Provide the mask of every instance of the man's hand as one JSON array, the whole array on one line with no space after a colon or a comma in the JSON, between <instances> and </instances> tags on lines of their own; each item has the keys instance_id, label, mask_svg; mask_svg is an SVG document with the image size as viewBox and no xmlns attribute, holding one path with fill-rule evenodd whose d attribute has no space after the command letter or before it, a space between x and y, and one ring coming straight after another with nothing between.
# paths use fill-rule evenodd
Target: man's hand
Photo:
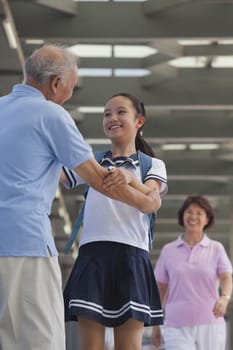
<instances>
[{"instance_id":1,"label":"man's hand","mask_svg":"<svg viewBox=\"0 0 233 350\"><path fill-rule=\"evenodd\" d=\"M103 182L103 188L107 191L112 191L116 190L119 186L124 185L130 184L131 180L132 182L133 174L128 171L124 169L116 168L115 169L114 167L109 169L109 173L105 178Z\"/></svg>"}]
</instances>

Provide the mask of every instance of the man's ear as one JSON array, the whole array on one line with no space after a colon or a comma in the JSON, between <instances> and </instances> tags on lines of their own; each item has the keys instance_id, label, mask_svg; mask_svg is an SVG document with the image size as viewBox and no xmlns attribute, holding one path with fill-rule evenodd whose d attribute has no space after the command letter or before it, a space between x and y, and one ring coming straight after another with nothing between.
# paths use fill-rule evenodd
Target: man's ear
<instances>
[{"instance_id":1,"label":"man's ear","mask_svg":"<svg viewBox=\"0 0 233 350\"><path fill-rule=\"evenodd\" d=\"M61 79L60 78L60 77L56 75L57 76L52 77L50 81L50 88L53 94L57 93L56 92Z\"/></svg>"}]
</instances>

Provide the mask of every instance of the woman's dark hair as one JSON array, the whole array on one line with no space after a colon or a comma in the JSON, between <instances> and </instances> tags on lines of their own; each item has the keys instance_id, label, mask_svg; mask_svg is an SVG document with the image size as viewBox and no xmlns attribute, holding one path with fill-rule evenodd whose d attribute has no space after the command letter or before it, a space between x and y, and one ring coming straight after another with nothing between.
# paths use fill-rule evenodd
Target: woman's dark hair
<instances>
[{"instance_id":1,"label":"woman's dark hair","mask_svg":"<svg viewBox=\"0 0 233 350\"><path fill-rule=\"evenodd\" d=\"M145 141L142 135L143 125L142 126L142 127L138 129L137 134L135 140L135 144L136 150L139 150L151 156L151 157L155 157L155 154L153 150L149 144ZM114 95L109 99L119 96L120 96L124 97L130 100L138 115L139 116L143 116L145 119L146 115L145 108L143 102L142 102L135 96L128 93L119 93Z\"/></svg>"},{"instance_id":2,"label":"woman's dark hair","mask_svg":"<svg viewBox=\"0 0 233 350\"><path fill-rule=\"evenodd\" d=\"M203 209L205 210L208 219L208 223L204 226L204 229L206 229L210 227L214 224L214 210L211 205L207 198L203 197L205 196L197 195L189 195L184 202L181 208L179 209L178 214L178 223L180 226L184 226L183 218L185 210L192 204L195 204L199 206Z\"/></svg>"}]
</instances>

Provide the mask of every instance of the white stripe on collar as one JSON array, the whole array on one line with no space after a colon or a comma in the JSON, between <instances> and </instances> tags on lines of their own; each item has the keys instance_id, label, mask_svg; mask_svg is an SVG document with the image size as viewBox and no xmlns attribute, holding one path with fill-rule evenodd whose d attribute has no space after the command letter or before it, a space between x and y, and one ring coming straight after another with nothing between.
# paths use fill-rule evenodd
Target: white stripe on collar
<instances>
[{"instance_id":1,"label":"white stripe on collar","mask_svg":"<svg viewBox=\"0 0 233 350\"><path fill-rule=\"evenodd\" d=\"M101 165L106 163L116 167L118 167L126 164L131 166L135 168L139 165L139 163L138 159L134 159L137 157L117 157L113 159L110 157L104 157L100 162Z\"/></svg>"}]
</instances>

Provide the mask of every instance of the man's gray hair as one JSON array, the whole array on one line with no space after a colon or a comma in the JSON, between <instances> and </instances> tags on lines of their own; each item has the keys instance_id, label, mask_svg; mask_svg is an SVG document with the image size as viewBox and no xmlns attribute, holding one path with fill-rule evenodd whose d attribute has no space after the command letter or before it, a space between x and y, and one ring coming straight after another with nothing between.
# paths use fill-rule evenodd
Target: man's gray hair
<instances>
[{"instance_id":1,"label":"man's gray hair","mask_svg":"<svg viewBox=\"0 0 233 350\"><path fill-rule=\"evenodd\" d=\"M72 70L77 70L77 57L70 52L66 47L55 45L46 45L33 52L31 56L27 59L24 65L24 79L26 80L30 78L36 81L42 85L52 77L54 76L58 76L65 82L68 73Z\"/></svg>"}]
</instances>

